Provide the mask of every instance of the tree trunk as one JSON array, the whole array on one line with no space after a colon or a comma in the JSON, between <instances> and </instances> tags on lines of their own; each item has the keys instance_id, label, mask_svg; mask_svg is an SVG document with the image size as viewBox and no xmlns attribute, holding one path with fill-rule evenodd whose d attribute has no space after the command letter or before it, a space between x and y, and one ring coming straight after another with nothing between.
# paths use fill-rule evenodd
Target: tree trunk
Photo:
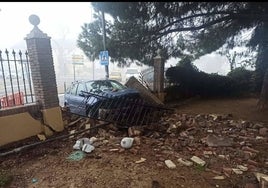
<instances>
[{"instance_id":1,"label":"tree trunk","mask_svg":"<svg viewBox=\"0 0 268 188\"><path fill-rule=\"evenodd\" d=\"M258 102L258 107L260 110L264 110L268 108L268 69L266 69L266 70L262 86L262 88L259 101Z\"/></svg>"}]
</instances>

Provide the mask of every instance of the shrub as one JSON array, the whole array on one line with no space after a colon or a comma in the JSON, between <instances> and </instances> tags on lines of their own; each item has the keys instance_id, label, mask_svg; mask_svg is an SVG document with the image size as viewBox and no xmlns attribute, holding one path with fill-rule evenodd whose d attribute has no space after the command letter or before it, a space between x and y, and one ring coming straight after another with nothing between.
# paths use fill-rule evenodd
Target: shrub
<instances>
[{"instance_id":1,"label":"shrub","mask_svg":"<svg viewBox=\"0 0 268 188\"><path fill-rule=\"evenodd\" d=\"M236 89L237 93L242 94L248 94L254 90L254 85L252 77L253 78L254 71L247 70L244 68L242 66L231 71L226 75L230 77L234 80L234 81L236 85Z\"/></svg>"},{"instance_id":2,"label":"shrub","mask_svg":"<svg viewBox=\"0 0 268 188\"><path fill-rule=\"evenodd\" d=\"M223 97L238 96L242 94L248 94L250 91L250 85L252 72L244 69L236 69L231 72L226 76L215 74L208 74L204 72L200 71L195 67L188 63L189 64L181 64L175 67L169 68L166 72L166 76L172 86L166 89L168 99L188 98L193 96L198 95L202 97Z\"/></svg>"}]
</instances>

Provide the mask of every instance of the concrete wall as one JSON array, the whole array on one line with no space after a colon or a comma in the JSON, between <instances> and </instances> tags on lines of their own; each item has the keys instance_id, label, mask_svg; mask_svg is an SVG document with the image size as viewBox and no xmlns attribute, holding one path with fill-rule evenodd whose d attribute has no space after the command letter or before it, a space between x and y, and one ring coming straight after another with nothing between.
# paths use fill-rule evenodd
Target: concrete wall
<instances>
[{"instance_id":1,"label":"concrete wall","mask_svg":"<svg viewBox=\"0 0 268 188\"><path fill-rule=\"evenodd\" d=\"M44 127L42 123L40 115L39 106L35 104L26 106L19 107L15 107L3 110L0 110L0 146L27 138L35 135L44 131Z\"/></svg>"},{"instance_id":2,"label":"concrete wall","mask_svg":"<svg viewBox=\"0 0 268 188\"><path fill-rule=\"evenodd\" d=\"M27 112L23 113L8 116L0 117L0 123L1 121L0 130L0 146L16 141L24 139L38 134L39 133L43 132L43 127L40 121L36 120Z\"/></svg>"}]
</instances>

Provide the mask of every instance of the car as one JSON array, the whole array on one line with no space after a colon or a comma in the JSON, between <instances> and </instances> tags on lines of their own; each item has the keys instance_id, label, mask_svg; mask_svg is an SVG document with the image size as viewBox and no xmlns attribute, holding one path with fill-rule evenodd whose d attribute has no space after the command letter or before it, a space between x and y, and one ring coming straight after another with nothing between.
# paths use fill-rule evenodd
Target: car
<instances>
[{"instance_id":1,"label":"car","mask_svg":"<svg viewBox=\"0 0 268 188\"><path fill-rule=\"evenodd\" d=\"M121 82L122 82L122 77L121 72L117 71L111 71L109 77L109 79L115 80Z\"/></svg>"},{"instance_id":2,"label":"car","mask_svg":"<svg viewBox=\"0 0 268 188\"><path fill-rule=\"evenodd\" d=\"M99 118L99 112L104 109L122 108L123 102L125 98L132 99L141 99L140 93L136 89L129 88L117 81L109 79L102 79L100 80L78 81L73 83L66 91L64 94L64 106L68 108L70 112L78 115L83 116L89 117L97 119Z\"/></svg>"},{"instance_id":3,"label":"car","mask_svg":"<svg viewBox=\"0 0 268 188\"><path fill-rule=\"evenodd\" d=\"M138 70L139 69L134 68L130 68L128 69L127 69L125 74L126 78L126 82L130 77L134 76L136 79L139 79L140 73Z\"/></svg>"}]
</instances>

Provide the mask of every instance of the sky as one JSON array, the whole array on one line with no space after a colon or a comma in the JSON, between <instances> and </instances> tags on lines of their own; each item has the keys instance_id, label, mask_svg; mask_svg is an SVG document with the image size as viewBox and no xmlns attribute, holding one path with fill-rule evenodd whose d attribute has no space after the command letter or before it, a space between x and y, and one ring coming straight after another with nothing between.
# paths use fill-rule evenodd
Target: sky
<instances>
[{"instance_id":1,"label":"sky","mask_svg":"<svg viewBox=\"0 0 268 188\"><path fill-rule=\"evenodd\" d=\"M1 25L0 36L0 47L1 49L10 47L19 41L24 40L27 34L31 31L33 27L30 23L28 19L31 14L35 14L39 16L40 20L40 24L38 26L42 31L52 38L59 38L65 32L67 38L76 38L81 31L81 26L85 23L89 23L92 19L92 8L90 2L0 2L0 21Z\"/></svg>"},{"instance_id":2,"label":"sky","mask_svg":"<svg viewBox=\"0 0 268 188\"><path fill-rule=\"evenodd\" d=\"M12 48L15 44L20 43L27 45L24 39L28 33L29 34L33 27L28 20L29 16L33 14L38 15L40 19L40 23L38 26L41 30L53 39L57 39L62 38L62 35L66 35L66 38L76 41L78 36L81 31L81 27L84 23L88 23L92 21L92 15L93 11L90 2L0 2L0 21L1 25L0 36L0 49L3 50ZM201 70L208 73L213 73L226 74L229 70L229 66L226 58L212 54L201 58L193 63ZM167 62L167 66L174 65L179 61L172 59Z\"/></svg>"}]
</instances>

